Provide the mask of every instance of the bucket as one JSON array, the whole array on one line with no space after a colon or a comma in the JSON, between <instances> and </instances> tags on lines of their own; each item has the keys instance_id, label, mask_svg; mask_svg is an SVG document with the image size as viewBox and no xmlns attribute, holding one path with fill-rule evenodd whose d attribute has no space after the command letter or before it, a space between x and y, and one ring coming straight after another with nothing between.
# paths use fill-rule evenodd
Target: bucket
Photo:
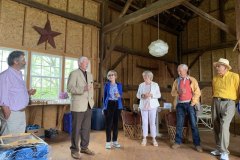
<instances>
[{"instance_id":1,"label":"bucket","mask_svg":"<svg viewBox=\"0 0 240 160\"><path fill-rule=\"evenodd\" d=\"M92 110L91 125L91 129L94 130L103 130L105 127L105 119L103 113L103 109L101 108L93 108Z\"/></svg>"}]
</instances>

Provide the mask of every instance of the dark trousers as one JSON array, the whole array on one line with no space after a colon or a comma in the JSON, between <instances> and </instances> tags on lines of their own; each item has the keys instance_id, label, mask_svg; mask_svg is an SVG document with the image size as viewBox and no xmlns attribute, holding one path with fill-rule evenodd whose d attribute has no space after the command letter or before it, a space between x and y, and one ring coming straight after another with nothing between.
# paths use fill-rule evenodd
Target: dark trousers
<instances>
[{"instance_id":1,"label":"dark trousers","mask_svg":"<svg viewBox=\"0 0 240 160\"><path fill-rule=\"evenodd\" d=\"M81 149L87 149L89 144L90 135L91 125L91 119L92 111L89 107L86 112L71 112L72 114L72 129L71 142L71 146L70 148L71 152L76 153L74 152L79 152L79 140L81 136L81 141L80 145Z\"/></svg>"},{"instance_id":2,"label":"dark trousers","mask_svg":"<svg viewBox=\"0 0 240 160\"><path fill-rule=\"evenodd\" d=\"M113 128L113 134L112 139L113 143L115 141L117 141L118 135L118 120L120 112L120 110L118 108L118 102L116 101L110 101L109 99L108 104L108 106L106 110L104 110L105 119L106 129L106 142L111 142L111 131Z\"/></svg>"},{"instance_id":3,"label":"dark trousers","mask_svg":"<svg viewBox=\"0 0 240 160\"><path fill-rule=\"evenodd\" d=\"M178 103L177 106L176 110L177 118L176 135L175 141L177 144L181 144L182 142L183 124L184 126L185 115L188 114L189 119L191 127L192 133L193 142L195 146L199 146L200 144L200 138L198 129L197 124L196 114L195 109L194 107L189 104L191 103Z\"/></svg>"}]
</instances>

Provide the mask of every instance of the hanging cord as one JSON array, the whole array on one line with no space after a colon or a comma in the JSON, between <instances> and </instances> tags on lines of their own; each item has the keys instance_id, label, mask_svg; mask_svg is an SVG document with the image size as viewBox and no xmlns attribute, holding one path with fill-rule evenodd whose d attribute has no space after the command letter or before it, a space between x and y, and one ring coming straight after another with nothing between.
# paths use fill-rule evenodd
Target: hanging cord
<instances>
[{"instance_id":1,"label":"hanging cord","mask_svg":"<svg viewBox=\"0 0 240 160\"><path fill-rule=\"evenodd\" d=\"M159 39L159 13L158 15L158 41Z\"/></svg>"}]
</instances>

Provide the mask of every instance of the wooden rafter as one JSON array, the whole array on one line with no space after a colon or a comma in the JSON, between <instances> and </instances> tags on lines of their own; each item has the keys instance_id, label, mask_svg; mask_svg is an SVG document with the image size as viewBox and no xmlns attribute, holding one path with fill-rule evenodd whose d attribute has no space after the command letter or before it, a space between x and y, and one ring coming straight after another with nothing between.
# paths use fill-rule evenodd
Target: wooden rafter
<instances>
[{"instance_id":1,"label":"wooden rafter","mask_svg":"<svg viewBox=\"0 0 240 160\"><path fill-rule=\"evenodd\" d=\"M69 19L74 21L86 24L89 24L95 26L99 28L101 27L101 24L98 22L93 20L87 19L89 18L84 17L74 14L58 9L47 5L42 4L38 2L31 0L11 0L28 6L44 11Z\"/></svg>"},{"instance_id":2,"label":"wooden rafter","mask_svg":"<svg viewBox=\"0 0 240 160\"><path fill-rule=\"evenodd\" d=\"M110 68L110 70L114 70L120 63L127 55L126 53L125 53L121 55L117 60Z\"/></svg>"},{"instance_id":3,"label":"wooden rafter","mask_svg":"<svg viewBox=\"0 0 240 160\"><path fill-rule=\"evenodd\" d=\"M110 46L109 50L106 51L106 54L103 60L104 64L106 61L106 60L110 58L111 53L114 49L116 45L118 40L119 40L120 34L121 36L124 30L125 30L127 25L125 24L123 24L119 30L118 29L117 34ZM126 14L127 11L131 4L132 0L128 0L125 6L120 14L118 19L119 19Z\"/></svg>"},{"instance_id":4,"label":"wooden rafter","mask_svg":"<svg viewBox=\"0 0 240 160\"><path fill-rule=\"evenodd\" d=\"M199 59L199 57L201 57L205 52L206 51L201 51L197 56L196 58L195 56L195 58L191 63L189 66L189 71L193 66Z\"/></svg>"},{"instance_id":5,"label":"wooden rafter","mask_svg":"<svg viewBox=\"0 0 240 160\"><path fill-rule=\"evenodd\" d=\"M203 18L207 20L218 27L219 28L230 34L233 34L231 35L235 36L236 32L227 26L227 25L220 21L215 18L207 13L196 7L190 3L186 1L184 2L183 3L184 6L192 11Z\"/></svg>"},{"instance_id":6,"label":"wooden rafter","mask_svg":"<svg viewBox=\"0 0 240 160\"><path fill-rule=\"evenodd\" d=\"M184 2L184 0L162 0L151 4L148 6L130 14L125 16L120 19L118 19L107 25L103 27L103 32L106 33L113 31L125 24L134 24L146 19L153 16L158 14L164 11L165 10L172 8Z\"/></svg>"},{"instance_id":7,"label":"wooden rafter","mask_svg":"<svg viewBox=\"0 0 240 160\"><path fill-rule=\"evenodd\" d=\"M175 78L174 79L178 76L176 75L175 75L173 71L171 69L167 63L165 63L165 64L167 68L168 73L170 74L171 78Z\"/></svg>"}]
</instances>

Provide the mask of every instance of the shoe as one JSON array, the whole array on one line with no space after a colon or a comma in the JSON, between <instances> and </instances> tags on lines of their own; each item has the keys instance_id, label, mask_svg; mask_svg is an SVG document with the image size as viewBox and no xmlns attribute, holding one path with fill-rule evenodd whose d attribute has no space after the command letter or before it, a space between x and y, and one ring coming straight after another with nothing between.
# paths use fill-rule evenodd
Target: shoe
<instances>
[{"instance_id":1,"label":"shoe","mask_svg":"<svg viewBox=\"0 0 240 160\"><path fill-rule=\"evenodd\" d=\"M90 155L95 155L95 153L89 149L88 148L86 149L81 149L81 151L79 152Z\"/></svg>"},{"instance_id":2,"label":"shoe","mask_svg":"<svg viewBox=\"0 0 240 160\"><path fill-rule=\"evenodd\" d=\"M158 147L158 144L155 138L153 138L153 146Z\"/></svg>"},{"instance_id":3,"label":"shoe","mask_svg":"<svg viewBox=\"0 0 240 160\"><path fill-rule=\"evenodd\" d=\"M106 142L105 148L107 149L111 149L112 148L111 143L112 142Z\"/></svg>"},{"instance_id":4,"label":"shoe","mask_svg":"<svg viewBox=\"0 0 240 160\"><path fill-rule=\"evenodd\" d=\"M217 150L212 151L211 154L215 156L220 156L221 154L221 152L220 151L216 149Z\"/></svg>"},{"instance_id":5,"label":"shoe","mask_svg":"<svg viewBox=\"0 0 240 160\"><path fill-rule=\"evenodd\" d=\"M71 152L71 156L75 159L80 159L81 157L79 153L77 152Z\"/></svg>"},{"instance_id":6,"label":"shoe","mask_svg":"<svg viewBox=\"0 0 240 160\"><path fill-rule=\"evenodd\" d=\"M229 158L228 153L224 152L222 154L221 152L220 160L229 160Z\"/></svg>"},{"instance_id":7,"label":"shoe","mask_svg":"<svg viewBox=\"0 0 240 160\"><path fill-rule=\"evenodd\" d=\"M113 147L118 148L120 148L122 146L116 141L113 142Z\"/></svg>"},{"instance_id":8,"label":"shoe","mask_svg":"<svg viewBox=\"0 0 240 160\"><path fill-rule=\"evenodd\" d=\"M203 150L201 146L197 146L195 147L198 152L203 152Z\"/></svg>"},{"instance_id":9,"label":"shoe","mask_svg":"<svg viewBox=\"0 0 240 160\"><path fill-rule=\"evenodd\" d=\"M180 147L182 145L175 143L171 146L172 149L176 149Z\"/></svg>"},{"instance_id":10,"label":"shoe","mask_svg":"<svg viewBox=\"0 0 240 160\"><path fill-rule=\"evenodd\" d=\"M141 143L142 146L146 146L147 142L147 139L145 138L144 137Z\"/></svg>"}]
</instances>

